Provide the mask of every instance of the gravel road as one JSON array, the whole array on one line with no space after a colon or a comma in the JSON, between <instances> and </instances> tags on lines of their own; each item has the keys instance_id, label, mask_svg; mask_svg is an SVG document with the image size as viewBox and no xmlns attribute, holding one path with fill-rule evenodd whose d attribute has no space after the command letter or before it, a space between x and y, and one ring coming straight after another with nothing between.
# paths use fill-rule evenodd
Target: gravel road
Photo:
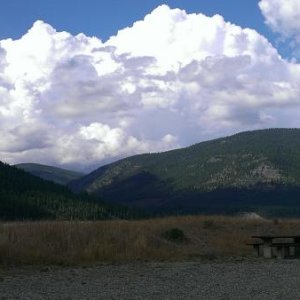
<instances>
[{"instance_id":1,"label":"gravel road","mask_svg":"<svg viewBox=\"0 0 300 300\"><path fill-rule=\"evenodd\" d=\"M296 260L268 261L260 261L234 262L213 262L201 263L197 262L173 263L144 263L120 265L105 265L83 268L44 268L36 269L28 268L4 270L0 271L0 299L128 299L233 299L300 299L300 261Z\"/></svg>"}]
</instances>

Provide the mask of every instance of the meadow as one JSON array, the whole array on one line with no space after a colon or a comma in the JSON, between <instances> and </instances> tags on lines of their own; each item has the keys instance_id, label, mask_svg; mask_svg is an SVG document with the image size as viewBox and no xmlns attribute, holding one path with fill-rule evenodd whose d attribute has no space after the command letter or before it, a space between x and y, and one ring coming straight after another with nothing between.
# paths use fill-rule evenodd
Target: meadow
<instances>
[{"instance_id":1,"label":"meadow","mask_svg":"<svg viewBox=\"0 0 300 300\"><path fill-rule=\"evenodd\" d=\"M0 223L0 266L42 265L79 265L99 263L120 263L144 261L204 261L211 260L248 259L253 258L251 248L245 244L250 241L251 235L260 234L300 234L300 220L256 220L233 217L215 216L183 216L131 221L119 220L86 222L68 221L17 222L9 223Z\"/></svg>"}]
</instances>

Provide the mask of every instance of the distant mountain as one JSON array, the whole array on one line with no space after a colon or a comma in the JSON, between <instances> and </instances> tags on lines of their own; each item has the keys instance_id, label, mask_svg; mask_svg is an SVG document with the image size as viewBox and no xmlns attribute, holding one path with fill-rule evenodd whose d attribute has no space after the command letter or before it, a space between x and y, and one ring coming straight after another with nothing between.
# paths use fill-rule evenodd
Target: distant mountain
<instances>
[{"instance_id":1,"label":"distant mountain","mask_svg":"<svg viewBox=\"0 0 300 300\"><path fill-rule=\"evenodd\" d=\"M130 217L133 215L132 211L123 206L111 205L96 201L89 196L84 194L80 195L75 195L66 187L39 178L24 171L0 162L0 220L49 219L53 219L68 220L72 219L87 220Z\"/></svg>"},{"instance_id":2,"label":"distant mountain","mask_svg":"<svg viewBox=\"0 0 300 300\"><path fill-rule=\"evenodd\" d=\"M139 155L127 158L102 167L88 175L70 183L70 187L76 191L86 191L109 201L128 204L145 208L158 213L166 212L179 213L228 213L242 211L254 211L272 215L295 215L300 216L300 129L268 129L241 133L231 136L200 143L186 148L160 153Z\"/></svg>"},{"instance_id":3,"label":"distant mountain","mask_svg":"<svg viewBox=\"0 0 300 300\"><path fill-rule=\"evenodd\" d=\"M34 175L46 180L52 181L59 184L64 185L65 185L71 181L79 178L85 175L82 173L77 172L64 169L50 166L32 163L21 163L23 164L18 164L14 166L18 168L22 169Z\"/></svg>"}]
</instances>

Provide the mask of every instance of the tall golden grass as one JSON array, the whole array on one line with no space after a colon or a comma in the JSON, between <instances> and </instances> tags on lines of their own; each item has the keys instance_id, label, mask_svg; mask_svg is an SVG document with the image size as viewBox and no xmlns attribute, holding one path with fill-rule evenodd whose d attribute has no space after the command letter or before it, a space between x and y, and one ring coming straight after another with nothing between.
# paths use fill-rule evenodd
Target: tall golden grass
<instances>
[{"instance_id":1,"label":"tall golden grass","mask_svg":"<svg viewBox=\"0 0 300 300\"><path fill-rule=\"evenodd\" d=\"M247 220L240 218L213 216L209 217L199 216L186 216L136 221L118 221L74 222L53 221L45 222L34 222L0 223L0 265L76 265L99 262L165 261L203 260L217 258L225 259L235 257L251 257L251 248L246 245L251 235L260 234L300 234L300 220L282 220L278 222L259 220ZM164 233L173 228L177 228L183 231L186 238L182 241L166 239Z\"/></svg>"}]
</instances>

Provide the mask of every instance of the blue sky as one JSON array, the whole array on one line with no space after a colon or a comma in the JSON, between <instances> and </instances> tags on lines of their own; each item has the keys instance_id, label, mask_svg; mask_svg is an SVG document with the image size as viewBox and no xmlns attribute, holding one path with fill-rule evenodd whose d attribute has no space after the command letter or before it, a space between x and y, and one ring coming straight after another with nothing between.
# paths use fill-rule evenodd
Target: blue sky
<instances>
[{"instance_id":1,"label":"blue sky","mask_svg":"<svg viewBox=\"0 0 300 300\"><path fill-rule=\"evenodd\" d=\"M96 36L104 40L117 33L118 30L131 25L135 21L145 18L143 17L161 4L167 4L172 8L180 8L185 10L190 13L203 13L209 16L216 14L220 14L228 21L239 25L242 27L249 27L254 29L268 38L272 43L276 43L276 37L272 32L264 23L264 19L258 7L258 0L190 0L172 0L168 1L150 0L145 1L135 0L112 0L108 1L96 0L53 0L49 1L33 0L2 0L0 14L0 39L9 38L20 38L32 25L37 20L42 20L50 24L58 30L64 30L76 34L82 32L90 36ZM283 51L283 55L288 55L287 51Z\"/></svg>"},{"instance_id":2,"label":"blue sky","mask_svg":"<svg viewBox=\"0 0 300 300\"><path fill-rule=\"evenodd\" d=\"M300 0L172 0L163 2L155 0L114 0L106 1L94 0L52 1L32 0L0 0L0 159L9 163L34 162L87 171L123 157L140 153L163 151L186 146L205 140L232 134L242 131L278 127L300 127L300 46Z\"/></svg>"}]
</instances>

